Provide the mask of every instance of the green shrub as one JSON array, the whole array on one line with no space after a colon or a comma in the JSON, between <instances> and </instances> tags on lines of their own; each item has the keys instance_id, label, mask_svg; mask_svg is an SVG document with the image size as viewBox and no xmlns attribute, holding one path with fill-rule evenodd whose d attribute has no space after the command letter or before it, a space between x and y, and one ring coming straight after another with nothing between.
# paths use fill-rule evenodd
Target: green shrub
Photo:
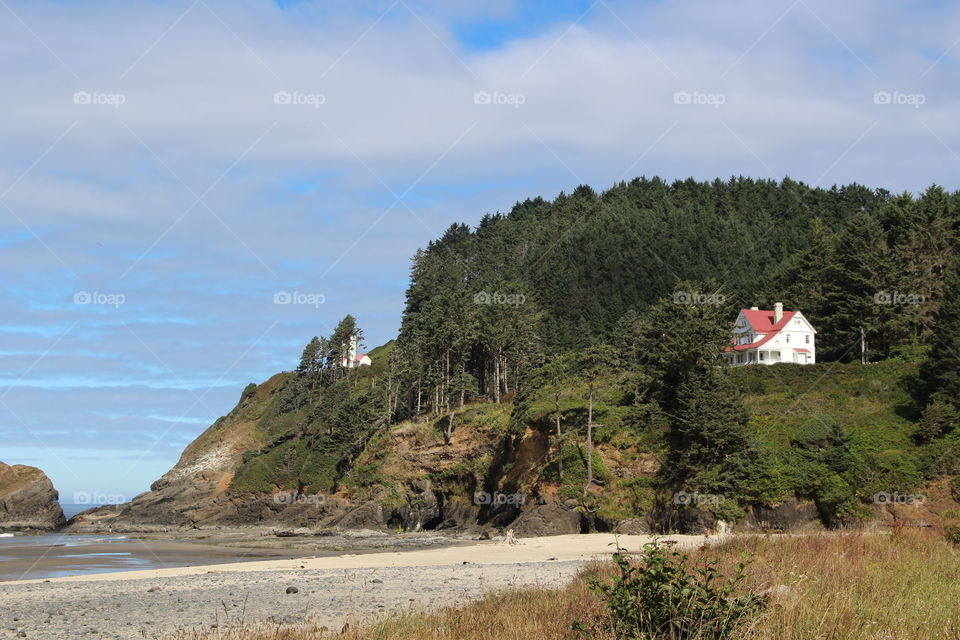
<instances>
[{"instance_id":1,"label":"green shrub","mask_svg":"<svg viewBox=\"0 0 960 640\"><path fill-rule=\"evenodd\" d=\"M944 535L947 541L951 543L956 545L960 545L960 526L955 525L947 527L944 531Z\"/></svg>"},{"instance_id":2,"label":"green shrub","mask_svg":"<svg viewBox=\"0 0 960 640\"><path fill-rule=\"evenodd\" d=\"M717 559L706 563L703 568L688 568L686 554L668 550L656 542L645 545L641 563L636 567L622 549L612 556L620 572L609 584L594 577L589 587L601 597L606 607L606 616L602 623L602 630L612 634L618 640L720 640L732 637L737 628L756 617L766 609L766 597L751 592L737 597L733 593L744 577L744 571L750 562L748 558L738 564L732 577L725 578L719 574ZM576 621L573 626L583 637L592 638L595 631Z\"/></svg>"},{"instance_id":3,"label":"green shrub","mask_svg":"<svg viewBox=\"0 0 960 640\"><path fill-rule=\"evenodd\" d=\"M960 476L954 476L949 483L949 488L952 496L954 500L960 502Z\"/></svg>"}]
</instances>

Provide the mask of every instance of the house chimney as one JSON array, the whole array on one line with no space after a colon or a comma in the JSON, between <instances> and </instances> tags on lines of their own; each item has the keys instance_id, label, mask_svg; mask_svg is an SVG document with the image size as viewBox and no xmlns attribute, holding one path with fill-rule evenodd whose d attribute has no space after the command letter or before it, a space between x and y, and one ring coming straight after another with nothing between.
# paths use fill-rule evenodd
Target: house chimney
<instances>
[{"instance_id":1,"label":"house chimney","mask_svg":"<svg viewBox=\"0 0 960 640\"><path fill-rule=\"evenodd\" d=\"M751 308L750 306L750 310L756 311L760 309L756 306L752 306Z\"/></svg>"},{"instance_id":2,"label":"house chimney","mask_svg":"<svg viewBox=\"0 0 960 640\"><path fill-rule=\"evenodd\" d=\"M776 302L774 305L774 325L780 322L783 316L783 306L782 302Z\"/></svg>"}]
</instances>

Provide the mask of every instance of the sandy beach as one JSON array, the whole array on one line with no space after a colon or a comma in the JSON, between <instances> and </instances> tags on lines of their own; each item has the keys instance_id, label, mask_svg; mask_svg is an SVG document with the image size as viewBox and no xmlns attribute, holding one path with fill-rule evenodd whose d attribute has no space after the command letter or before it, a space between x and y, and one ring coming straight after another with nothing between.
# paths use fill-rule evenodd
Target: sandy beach
<instances>
[{"instance_id":1,"label":"sandy beach","mask_svg":"<svg viewBox=\"0 0 960 640\"><path fill-rule=\"evenodd\" d=\"M0 583L0 607L5 613L0 628L0 637L67 638L160 638L180 630L233 622L268 621L279 624L311 622L339 630L345 622L370 620L391 611L428 608L467 601L491 590L532 585L559 586L574 576L583 563L608 556L618 546L637 553L651 538L647 536L615 536L611 534L588 534L521 539L516 546L487 542L444 548L332 556L275 559L189 567L181 567ZM703 536L669 536L679 547L688 548L702 544Z\"/></svg>"}]
</instances>

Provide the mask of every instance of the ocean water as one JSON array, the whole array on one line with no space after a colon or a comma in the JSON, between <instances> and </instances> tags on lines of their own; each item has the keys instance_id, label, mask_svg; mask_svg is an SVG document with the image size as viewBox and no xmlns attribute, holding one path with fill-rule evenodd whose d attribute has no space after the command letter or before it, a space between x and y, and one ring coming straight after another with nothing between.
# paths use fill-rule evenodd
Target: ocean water
<instances>
[{"instance_id":1,"label":"ocean water","mask_svg":"<svg viewBox=\"0 0 960 640\"><path fill-rule=\"evenodd\" d=\"M99 505L83 504L78 504L61 502L61 506L63 510L65 517L69 519L81 512L92 508Z\"/></svg>"},{"instance_id":2,"label":"ocean water","mask_svg":"<svg viewBox=\"0 0 960 640\"><path fill-rule=\"evenodd\" d=\"M55 578L75 575L148 569L206 565L221 563L260 560L269 558L305 555L297 552L227 547L176 540L146 540L124 535L100 534L70 534L53 532L40 534L17 534L0 536L0 581Z\"/></svg>"}]
</instances>

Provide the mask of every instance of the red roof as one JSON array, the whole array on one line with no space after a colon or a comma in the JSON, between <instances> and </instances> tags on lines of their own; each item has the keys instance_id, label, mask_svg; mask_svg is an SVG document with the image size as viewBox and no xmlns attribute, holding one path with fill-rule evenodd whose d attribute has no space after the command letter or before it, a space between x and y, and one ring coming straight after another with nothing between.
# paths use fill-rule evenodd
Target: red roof
<instances>
[{"instance_id":1,"label":"red roof","mask_svg":"<svg viewBox=\"0 0 960 640\"><path fill-rule=\"evenodd\" d=\"M742 309L741 312L750 324L754 331L758 333L767 333L764 337L752 343L735 346L731 348L736 351L742 351L756 348L763 345L777 335L797 313L796 311L785 311L783 315L778 323L774 323L774 312L771 310L764 310ZM732 349L729 347L724 350L729 352Z\"/></svg>"},{"instance_id":2,"label":"red roof","mask_svg":"<svg viewBox=\"0 0 960 640\"><path fill-rule=\"evenodd\" d=\"M804 348L795 348L794 351L796 352L809 353L809 350Z\"/></svg>"},{"instance_id":3,"label":"red roof","mask_svg":"<svg viewBox=\"0 0 960 640\"><path fill-rule=\"evenodd\" d=\"M756 332L763 333L773 331L778 331L785 327L788 322L796 313L796 311L785 311L779 323L774 324L774 311L763 310L743 309L741 312L745 317Z\"/></svg>"}]
</instances>

